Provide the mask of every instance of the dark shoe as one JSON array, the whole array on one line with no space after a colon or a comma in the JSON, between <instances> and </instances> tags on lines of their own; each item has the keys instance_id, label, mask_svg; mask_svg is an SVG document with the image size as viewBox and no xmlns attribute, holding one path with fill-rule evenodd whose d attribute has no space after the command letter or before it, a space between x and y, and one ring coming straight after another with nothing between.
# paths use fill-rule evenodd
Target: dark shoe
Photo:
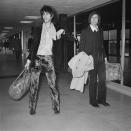
<instances>
[{"instance_id":1,"label":"dark shoe","mask_svg":"<svg viewBox=\"0 0 131 131\"><path fill-rule=\"evenodd\" d=\"M59 104L55 102L53 109L55 114L59 114L60 113L60 109Z\"/></svg>"},{"instance_id":2,"label":"dark shoe","mask_svg":"<svg viewBox=\"0 0 131 131\"><path fill-rule=\"evenodd\" d=\"M106 106L110 106L110 104L106 102L98 102L98 103L103 105Z\"/></svg>"},{"instance_id":3,"label":"dark shoe","mask_svg":"<svg viewBox=\"0 0 131 131\"><path fill-rule=\"evenodd\" d=\"M54 112L55 114L59 114L60 112L60 110L59 110L56 108L55 107Z\"/></svg>"},{"instance_id":4,"label":"dark shoe","mask_svg":"<svg viewBox=\"0 0 131 131\"><path fill-rule=\"evenodd\" d=\"M36 114L36 111L35 110L31 108L30 111L30 115L32 115Z\"/></svg>"},{"instance_id":5,"label":"dark shoe","mask_svg":"<svg viewBox=\"0 0 131 131\"><path fill-rule=\"evenodd\" d=\"M91 104L92 106L98 108L99 106L97 103L95 104Z\"/></svg>"},{"instance_id":6,"label":"dark shoe","mask_svg":"<svg viewBox=\"0 0 131 131\"><path fill-rule=\"evenodd\" d=\"M59 114L60 112L60 106L59 102L58 102L54 100L53 100L52 104L52 108L53 108L55 114Z\"/></svg>"}]
</instances>

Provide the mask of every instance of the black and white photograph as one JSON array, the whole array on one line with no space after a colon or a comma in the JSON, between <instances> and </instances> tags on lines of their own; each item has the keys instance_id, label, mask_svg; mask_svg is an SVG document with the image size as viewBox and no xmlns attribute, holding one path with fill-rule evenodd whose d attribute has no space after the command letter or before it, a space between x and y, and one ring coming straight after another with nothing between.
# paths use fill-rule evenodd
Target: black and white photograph
<instances>
[{"instance_id":1,"label":"black and white photograph","mask_svg":"<svg viewBox=\"0 0 131 131\"><path fill-rule=\"evenodd\" d=\"M0 131L131 131L131 25L130 4L130 0L20 0L1 0L0 3Z\"/></svg>"}]
</instances>

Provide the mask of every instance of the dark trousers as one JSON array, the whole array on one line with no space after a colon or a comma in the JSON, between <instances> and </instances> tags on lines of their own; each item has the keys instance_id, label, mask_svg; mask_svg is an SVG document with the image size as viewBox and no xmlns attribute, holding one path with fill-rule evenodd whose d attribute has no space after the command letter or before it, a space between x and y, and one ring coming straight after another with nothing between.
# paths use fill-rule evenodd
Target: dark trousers
<instances>
[{"instance_id":1,"label":"dark trousers","mask_svg":"<svg viewBox=\"0 0 131 131\"><path fill-rule=\"evenodd\" d=\"M106 77L105 67L105 63L101 62L96 63L98 64L94 64L94 70L91 70L89 73L89 94L90 104L97 104L99 102L106 102L106 87L105 83Z\"/></svg>"},{"instance_id":2,"label":"dark trousers","mask_svg":"<svg viewBox=\"0 0 131 131\"><path fill-rule=\"evenodd\" d=\"M53 60L52 56L38 56L38 60L37 58L35 65L36 70L35 71L37 72L33 73L36 75L34 75L35 79L33 80L35 80L30 87L30 92L29 103L29 107L34 109L35 111L36 109L37 101L38 97L39 85L39 76L41 71L44 70L47 78L48 84L51 90L51 97L52 103L52 107L54 110L58 110L59 112L60 108L59 93L59 92L56 86L56 75L55 73Z\"/></svg>"}]
</instances>

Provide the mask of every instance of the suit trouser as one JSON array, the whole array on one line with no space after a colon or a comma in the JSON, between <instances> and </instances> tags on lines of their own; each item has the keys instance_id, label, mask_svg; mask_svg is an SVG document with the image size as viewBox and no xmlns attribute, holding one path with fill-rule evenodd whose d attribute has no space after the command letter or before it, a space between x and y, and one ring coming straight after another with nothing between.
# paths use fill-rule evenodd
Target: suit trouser
<instances>
[{"instance_id":1,"label":"suit trouser","mask_svg":"<svg viewBox=\"0 0 131 131\"><path fill-rule=\"evenodd\" d=\"M96 64L94 64L94 70L91 70L89 73L89 92L90 104L96 104L98 102L106 102L106 87L105 83L106 77L105 67L105 63L104 62L100 62Z\"/></svg>"},{"instance_id":2,"label":"suit trouser","mask_svg":"<svg viewBox=\"0 0 131 131\"><path fill-rule=\"evenodd\" d=\"M35 82L32 82L30 88L29 104L29 107L34 109L35 111L36 109L37 102L38 98L39 86L39 79L40 73L43 69L44 70L47 78L48 84L51 90L51 97L52 103L52 107L55 111L55 109L59 111L60 109L59 93L59 92L56 86L56 75L55 73L53 60L52 56L38 56L38 60L37 58L35 66L36 71L35 69L36 72L34 73L35 75L34 74L35 80L34 78Z\"/></svg>"}]
</instances>

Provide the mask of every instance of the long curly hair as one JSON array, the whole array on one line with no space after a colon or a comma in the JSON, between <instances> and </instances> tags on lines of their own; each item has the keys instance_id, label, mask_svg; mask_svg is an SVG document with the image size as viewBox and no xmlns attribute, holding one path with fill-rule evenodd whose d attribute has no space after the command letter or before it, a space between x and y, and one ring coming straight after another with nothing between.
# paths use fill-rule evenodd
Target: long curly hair
<instances>
[{"instance_id":1,"label":"long curly hair","mask_svg":"<svg viewBox=\"0 0 131 131\"><path fill-rule=\"evenodd\" d=\"M55 23L57 22L57 14L54 8L50 6L46 5L43 5L41 9L40 10L41 18L43 21L43 13L45 12L49 12L47 13L51 14L52 18L52 22Z\"/></svg>"}]
</instances>

